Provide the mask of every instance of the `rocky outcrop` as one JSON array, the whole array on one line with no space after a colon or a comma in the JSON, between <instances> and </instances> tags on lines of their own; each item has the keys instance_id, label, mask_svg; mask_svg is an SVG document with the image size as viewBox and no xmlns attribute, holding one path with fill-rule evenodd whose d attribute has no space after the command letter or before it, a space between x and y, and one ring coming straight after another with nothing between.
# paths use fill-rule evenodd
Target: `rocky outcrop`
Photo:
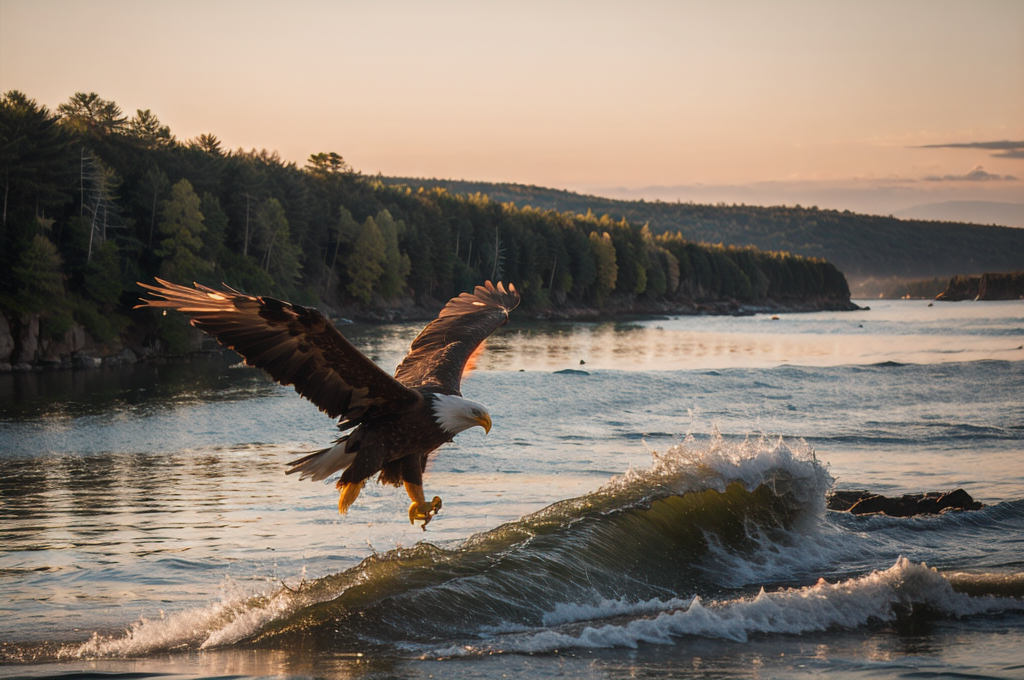
<instances>
[{"instance_id":1,"label":"rocky outcrop","mask_svg":"<svg viewBox=\"0 0 1024 680\"><path fill-rule=\"evenodd\" d=\"M978 300L1013 300L1024 299L1024 270L1010 273L987 273L982 276L979 285Z\"/></svg>"},{"instance_id":2,"label":"rocky outcrop","mask_svg":"<svg viewBox=\"0 0 1024 680\"><path fill-rule=\"evenodd\" d=\"M17 367L34 364L37 358L39 346L40 320L40 314L31 314L21 320L17 327L15 350L12 359L12 364Z\"/></svg>"},{"instance_id":3,"label":"rocky outcrop","mask_svg":"<svg viewBox=\"0 0 1024 680\"><path fill-rule=\"evenodd\" d=\"M137 360L135 353L121 349L120 345L108 346L97 343L81 325L75 324L60 338L52 338L41 332L42 326L40 314L10 315L0 313L0 372L32 370L42 368L81 368L96 367L106 363L111 364L133 362Z\"/></svg>"},{"instance_id":4,"label":"rocky outcrop","mask_svg":"<svg viewBox=\"0 0 1024 680\"><path fill-rule=\"evenodd\" d=\"M848 491L836 491L828 498L827 507L832 510L849 512L853 514L883 514L894 517L910 517L925 514L938 514L949 511L978 510L984 507L982 503L975 501L963 488L948 492L933 492L914 494L907 494L900 497L888 497L864 490Z\"/></svg>"},{"instance_id":5,"label":"rocky outcrop","mask_svg":"<svg viewBox=\"0 0 1024 680\"><path fill-rule=\"evenodd\" d=\"M11 364L11 359L15 346L15 342L10 323L5 314L0 313L0 371L10 370Z\"/></svg>"},{"instance_id":6,"label":"rocky outcrop","mask_svg":"<svg viewBox=\"0 0 1024 680\"><path fill-rule=\"evenodd\" d=\"M976 300L1013 300L1024 299L1024 271L1006 273L986 273L980 276L957 276L952 278L944 291L936 297L936 300L949 301Z\"/></svg>"},{"instance_id":7,"label":"rocky outcrop","mask_svg":"<svg viewBox=\"0 0 1024 680\"><path fill-rule=\"evenodd\" d=\"M37 363L47 366L58 367L73 362L74 358L91 344L90 339L84 328L79 325L75 325L65 333L64 337L57 339L39 338Z\"/></svg>"}]
</instances>

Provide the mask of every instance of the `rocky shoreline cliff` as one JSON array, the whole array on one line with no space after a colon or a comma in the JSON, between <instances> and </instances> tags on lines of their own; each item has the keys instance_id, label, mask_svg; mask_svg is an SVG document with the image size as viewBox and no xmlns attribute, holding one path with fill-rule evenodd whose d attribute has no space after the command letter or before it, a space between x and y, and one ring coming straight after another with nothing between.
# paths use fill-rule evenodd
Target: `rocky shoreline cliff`
<instances>
[{"instance_id":1,"label":"rocky shoreline cliff","mask_svg":"<svg viewBox=\"0 0 1024 680\"><path fill-rule=\"evenodd\" d=\"M937 296L935 300L950 301L977 300L993 301L998 300L1015 300L1024 299L1024 270L1006 273L986 273L979 276L957 276L952 278L944 291Z\"/></svg>"}]
</instances>

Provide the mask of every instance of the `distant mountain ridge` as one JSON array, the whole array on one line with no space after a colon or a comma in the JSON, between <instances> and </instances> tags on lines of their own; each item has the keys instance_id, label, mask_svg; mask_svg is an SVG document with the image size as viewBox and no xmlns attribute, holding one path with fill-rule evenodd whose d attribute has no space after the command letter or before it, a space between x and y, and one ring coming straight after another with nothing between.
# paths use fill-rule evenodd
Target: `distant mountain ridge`
<instances>
[{"instance_id":1,"label":"distant mountain ridge","mask_svg":"<svg viewBox=\"0 0 1024 680\"><path fill-rule=\"evenodd\" d=\"M879 216L810 207L768 207L617 200L556 189L516 184L390 177L381 177L382 182L428 188L440 187L457 194L485 194L497 201L563 212L605 214L637 224L649 224L652 233L677 232L692 241L741 246L751 245L764 250L784 251L799 255L824 258L838 266L849 279L945 277L1018 270L1024 267L1024 228Z\"/></svg>"},{"instance_id":2,"label":"distant mountain ridge","mask_svg":"<svg viewBox=\"0 0 1024 680\"><path fill-rule=\"evenodd\" d=\"M946 201L919 205L895 212L894 216L905 219L934 220L1000 225L1020 228L1024 228L1024 203L997 202L991 201Z\"/></svg>"}]
</instances>

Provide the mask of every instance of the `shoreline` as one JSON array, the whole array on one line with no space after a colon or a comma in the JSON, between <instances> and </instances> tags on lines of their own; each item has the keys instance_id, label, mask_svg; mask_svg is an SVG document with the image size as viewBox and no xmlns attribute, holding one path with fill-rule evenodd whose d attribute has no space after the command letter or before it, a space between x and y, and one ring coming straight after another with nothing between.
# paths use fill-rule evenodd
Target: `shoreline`
<instances>
[{"instance_id":1,"label":"shoreline","mask_svg":"<svg viewBox=\"0 0 1024 680\"><path fill-rule=\"evenodd\" d=\"M197 335L197 346L189 352L169 352L162 348L151 332L139 334L142 324L131 325L118 343L98 343L78 324L57 341L40 337L38 318L30 318L14 326L0 311L0 350L8 347L8 357L21 359L27 346L35 356L34 361L0 361L0 374L60 370L87 370L220 352L221 346L204 335ZM517 318L531 321L576 322L631 321L661 319L677 316L752 316L758 314L787 314L829 311L862 311L867 309L847 300L824 299L799 301L767 301L760 304L750 304L732 300L705 302L688 301L681 303L610 303L604 308L566 307L516 311ZM435 319L440 308L418 304L364 310L320 308L337 327L353 323L372 325L412 322L427 323ZM21 336L20 343L15 342L15 331Z\"/></svg>"}]
</instances>

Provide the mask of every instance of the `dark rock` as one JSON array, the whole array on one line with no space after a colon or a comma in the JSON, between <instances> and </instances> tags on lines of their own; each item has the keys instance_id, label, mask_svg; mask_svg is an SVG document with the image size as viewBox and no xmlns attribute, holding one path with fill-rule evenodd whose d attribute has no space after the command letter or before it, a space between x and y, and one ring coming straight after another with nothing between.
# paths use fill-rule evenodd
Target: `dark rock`
<instances>
[{"instance_id":1,"label":"dark rock","mask_svg":"<svg viewBox=\"0 0 1024 680\"><path fill-rule=\"evenodd\" d=\"M74 368L84 368L82 369L98 368L102 366L102 358L85 355L79 355L75 357L73 362Z\"/></svg>"},{"instance_id":2,"label":"dark rock","mask_svg":"<svg viewBox=\"0 0 1024 680\"><path fill-rule=\"evenodd\" d=\"M59 339L40 338L39 343L38 360L40 364L52 366L70 366L73 362L74 355L86 348L89 341L88 335L81 325L75 324Z\"/></svg>"},{"instance_id":3,"label":"dark rock","mask_svg":"<svg viewBox=\"0 0 1024 680\"><path fill-rule=\"evenodd\" d=\"M955 301L972 300L977 299L980 282L980 277L974 276L956 276L951 278L945 290L936 297L936 300L945 301Z\"/></svg>"},{"instance_id":4,"label":"dark rock","mask_svg":"<svg viewBox=\"0 0 1024 680\"><path fill-rule=\"evenodd\" d=\"M985 506L981 503L976 501L962 488L947 493L933 492L914 494L907 494L900 497L888 497L864 490L850 491L836 491L827 499L827 507L832 510L849 512L853 514L883 514L894 517L910 517L925 514L938 514L946 511L979 510Z\"/></svg>"},{"instance_id":5,"label":"dark rock","mask_svg":"<svg viewBox=\"0 0 1024 680\"><path fill-rule=\"evenodd\" d=\"M935 299L945 301L980 300L1013 300L1024 299L1024 270L1007 273L986 273L980 276L956 276L951 279L945 291Z\"/></svg>"},{"instance_id":6,"label":"dark rock","mask_svg":"<svg viewBox=\"0 0 1024 680\"><path fill-rule=\"evenodd\" d=\"M987 273L982 275L979 285L978 300L1013 300L1024 299L1024 270L1010 273Z\"/></svg>"},{"instance_id":7,"label":"dark rock","mask_svg":"<svg viewBox=\"0 0 1024 680\"><path fill-rule=\"evenodd\" d=\"M0 364L8 364L15 347L15 342L10 323L4 314L0 313Z\"/></svg>"},{"instance_id":8,"label":"dark rock","mask_svg":"<svg viewBox=\"0 0 1024 680\"><path fill-rule=\"evenodd\" d=\"M971 510L979 510L983 508L984 504L974 500L964 489L957 489L940 497L937 502L940 510L950 509Z\"/></svg>"},{"instance_id":9,"label":"dark rock","mask_svg":"<svg viewBox=\"0 0 1024 680\"><path fill-rule=\"evenodd\" d=\"M108 365L130 365L137 362L138 358L134 351L129 348L126 348L118 354L107 356L102 359L103 364Z\"/></svg>"},{"instance_id":10,"label":"dark rock","mask_svg":"<svg viewBox=\"0 0 1024 680\"><path fill-rule=\"evenodd\" d=\"M22 319L18 330L15 353L11 357L11 364L31 364L36 361L39 348L40 320L40 314L32 314Z\"/></svg>"}]
</instances>

